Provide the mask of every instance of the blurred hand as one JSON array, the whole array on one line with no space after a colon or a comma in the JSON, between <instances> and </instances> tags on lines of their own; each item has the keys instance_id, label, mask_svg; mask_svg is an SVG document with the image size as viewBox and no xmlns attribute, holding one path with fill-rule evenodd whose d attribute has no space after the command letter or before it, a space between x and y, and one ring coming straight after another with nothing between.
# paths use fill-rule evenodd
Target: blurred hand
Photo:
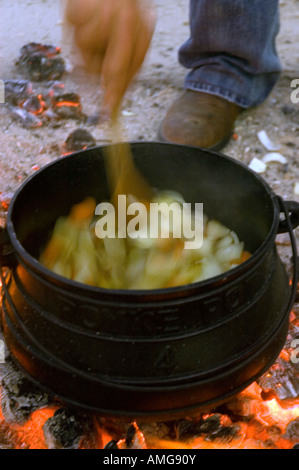
<instances>
[{"instance_id":1,"label":"blurred hand","mask_svg":"<svg viewBox=\"0 0 299 470\"><path fill-rule=\"evenodd\" d=\"M75 41L81 52L88 70L101 74L101 83L104 90L104 107L112 114L117 112L124 94L143 62L150 45L155 26L155 15L151 0L67 0L66 9L66 19L74 28L74 35Z\"/></svg>"}]
</instances>

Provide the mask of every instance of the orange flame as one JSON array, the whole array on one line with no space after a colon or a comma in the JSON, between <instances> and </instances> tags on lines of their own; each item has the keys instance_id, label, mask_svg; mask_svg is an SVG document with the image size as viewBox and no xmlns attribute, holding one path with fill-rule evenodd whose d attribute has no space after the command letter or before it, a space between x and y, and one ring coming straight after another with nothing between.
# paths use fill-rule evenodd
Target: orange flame
<instances>
[{"instance_id":1,"label":"orange flame","mask_svg":"<svg viewBox=\"0 0 299 470\"><path fill-rule=\"evenodd\" d=\"M55 105L55 107L64 107L62 106L69 107L80 107L80 103L68 101L60 101L62 102L57 102Z\"/></svg>"},{"instance_id":2,"label":"orange flame","mask_svg":"<svg viewBox=\"0 0 299 470\"><path fill-rule=\"evenodd\" d=\"M19 435L20 439L24 444L26 448L31 449L47 449L47 447L44 439L43 426L47 420L53 416L58 407L46 407L33 412L28 421L24 425L20 426L15 425L13 426Z\"/></svg>"}]
</instances>

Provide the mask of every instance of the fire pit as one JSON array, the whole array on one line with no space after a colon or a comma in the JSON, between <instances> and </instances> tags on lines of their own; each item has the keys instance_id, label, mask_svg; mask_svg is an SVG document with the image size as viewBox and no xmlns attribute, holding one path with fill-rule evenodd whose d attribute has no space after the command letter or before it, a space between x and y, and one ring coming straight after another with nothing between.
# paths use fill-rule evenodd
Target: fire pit
<instances>
[{"instance_id":1,"label":"fire pit","mask_svg":"<svg viewBox=\"0 0 299 470\"><path fill-rule=\"evenodd\" d=\"M214 152L166 144L140 143L131 145L136 163L153 187L176 189L190 202L203 202L206 212L236 231L252 254L251 258L224 275L200 283L174 288L151 291L112 291L90 287L66 280L43 268L37 260L40 252L58 216L67 213L72 205L90 194L99 201L109 197L104 170L103 148L93 148L64 157L39 171L18 190L10 205L5 236L6 240L2 245L2 263L12 268L3 281L3 304L2 323L3 333L11 355L22 370L42 388L61 397L65 402L109 416L118 416L143 420L168 419L197 413L223 403L249 385L270 368L284 346L289 326L289 314L294 301L297 281L297 270L294 262L294 276L291 283L277 254L274 241L278 232L288 230L292 239L292 230L298 223L298 204L283 203L258 176L230 158ZM296 247L293 241L293 255L296 260ZM284 213L284 220L280 220L280 213Z\"/></svg>"}]
</instances>

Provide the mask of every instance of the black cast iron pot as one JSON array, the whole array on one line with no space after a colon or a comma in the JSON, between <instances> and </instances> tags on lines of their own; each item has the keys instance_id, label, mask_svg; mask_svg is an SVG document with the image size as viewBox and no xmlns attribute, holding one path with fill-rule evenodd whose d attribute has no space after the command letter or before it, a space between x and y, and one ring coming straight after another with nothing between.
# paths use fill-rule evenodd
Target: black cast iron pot
<instances>
[{"instance_id":1,"label":"black cast iron pot","mask_svg":"<svg viewBox=\"0 0 299 470\"><path fill-rule=\"evenodd\" d=\"M2 265L10 268L3 281L2 330L8 349L19 367L43 388L61 397L68 403L100 412L106 415L156 419L190 414L224 401L246 387L268 369L276 359L284 345L288 329L289 314L294 300L297 270L291 283L276 249L275 238L278 232L289 231L295 260L296 246L292 229L299 224L299 205L294 202L284 202L273 193L263 179L235 160L218 153L196 148L160 143L132 143L135 162L152 186L161 189L173 189L181 193L188 203L202 202L205 214L218 220L236 232L252 255L250 259L225 274L206 281L174 288L146 291L109 290L91 287L67 280L45 269L38 261L39 254L58 216L68 213L72 205L91 195L99 202L109 198L103 159L103 147L78 152L60 159L43 168L21 186L11 201L5 230L2 234L1 253Z\"/></svg>"}]
</instances>

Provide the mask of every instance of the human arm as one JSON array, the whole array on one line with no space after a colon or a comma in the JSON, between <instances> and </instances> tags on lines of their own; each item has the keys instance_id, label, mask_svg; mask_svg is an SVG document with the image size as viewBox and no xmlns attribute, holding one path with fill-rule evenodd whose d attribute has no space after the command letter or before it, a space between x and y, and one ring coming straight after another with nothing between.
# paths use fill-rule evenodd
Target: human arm
<instances>
[{"instance_id":1,"label":"human arm","mask_svg":"<svg viewBox=\"0 0 299 470\"><path fill-rule=\"evenodd\" d=\"M66 19L74 28L74 39L84 58L87 68L92 71L101 74L101 82L104 92L104 107L112 114L117 112L123 97L131 82L142 65L151 42L155 26L155 14L151 0L68 0L66 6Z\"/></svg>"}]
</instances>

